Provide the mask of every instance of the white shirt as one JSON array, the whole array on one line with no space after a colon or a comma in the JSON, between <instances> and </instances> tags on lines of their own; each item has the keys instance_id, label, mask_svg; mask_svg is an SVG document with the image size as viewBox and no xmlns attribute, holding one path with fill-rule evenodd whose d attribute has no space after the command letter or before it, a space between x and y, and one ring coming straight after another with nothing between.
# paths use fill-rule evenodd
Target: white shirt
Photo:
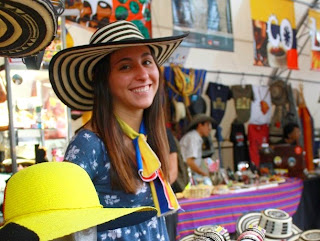
<instances>
[{"instance_id":1,"label":"white shirt","mask_svg":"<svg viewBox=\"0 0 320 241\"><path fill-rule=\"evenodd\" d=\"M188 132L181 138L180 142L181 152L185 163L188 158L195 158L195 162L197 166L201 167L202 155L202 148L203 140L199 133L195 130L192 130Z\"/></svg>"},{"instance_id":2,"label":"white shirt","mask_svg":"<svg viewBox=\"0 0 320 241\"><path fill-rule=\"evenodd\" d=\"M251 109L249 123L252 124L258 125L269 124L271 121L272 108L271 97L269 89L269 86L252 86L252 88L254 95L254 101L251 102ZM260 101L263 100L269 105L269 109L264 115L261 109Z\"/></svg>"}]
</instances>

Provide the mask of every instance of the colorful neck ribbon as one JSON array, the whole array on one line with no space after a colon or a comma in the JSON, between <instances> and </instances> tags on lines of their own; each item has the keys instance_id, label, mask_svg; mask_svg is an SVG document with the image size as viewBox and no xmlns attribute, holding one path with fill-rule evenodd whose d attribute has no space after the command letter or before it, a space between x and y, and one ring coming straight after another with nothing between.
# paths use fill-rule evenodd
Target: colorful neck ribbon
<instances>
[{"instance_id":1,"label":"colorful neck ribbon","mask_svg":"<svg viewBox=\"0 0 320 241\"><path fill-rule=\"evenodd\" d=\"M163 173L161 169L161 164L157 156L151 148L147 142L145 126L143 121L141 122L139 133L134 130L127 124L119 118L117 116L117 120L124 133L131 139L133 140L134 148L135 148L137 165L138 169L138 173L141 179L145 182L149 182L155 207L158 211L157 215L160 216L173 212L180 208L179 204L173 191L170 185L164 178Z\"/></svg>"}]
</instances>

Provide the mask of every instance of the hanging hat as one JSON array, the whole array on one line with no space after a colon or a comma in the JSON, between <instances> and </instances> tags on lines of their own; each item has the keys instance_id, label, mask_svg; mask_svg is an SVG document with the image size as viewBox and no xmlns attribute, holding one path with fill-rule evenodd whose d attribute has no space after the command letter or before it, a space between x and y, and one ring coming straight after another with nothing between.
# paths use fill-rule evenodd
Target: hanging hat
<instances>
[{"instance_id":1,"label":"hanging hat","mask_svg":"<svg viewBox=\"0 0 320 241\"><path fill-rule=\"evenodd\" d=\"M311 229L313 230L308 230L301 233L302 234L297 234L286 240L289 241L319 241L320 239L320 229Z\"/></svg>"},{"instance_id":2,"label":"hanging hat","mask_svg":"<svg viewBox=\"0 0 320 241\"><path fill-rule=\"evenodd\" d=\"M180 101L176 101L175 99L172 99L173 111L173 116L172 120L174 123L178 123L179 121L184 119L185 117L186 119L186 108L184 103Z\"/></svg>"},{"instance_id":3,"label":"hanging hat","mask_svg":"<svg viewBox=\"0 0 320 241\"><path fill-rule=\"evenodd\" d=\"M148 46L153 49L159 65L162 65L170 56L188 34L171 37L167 37L151 39L145 39L136 25L128 21L121 20L109 24L96 31L92 36L89 44L65 49L57 53L50 62L49 69L49 77L53 88L56 94L62 102L72 109L81 110L91 110L93 105L92 71L97 62L114 51L125 47L142 46Z\"/></svg>"},{"instance_id":4,"label":"hanging hat","mask_svg":"<svg viewBox=\"0 0 320 241\"><path fill-rule=\"evenodd\" d=\"M52 240L67 235L107 222L105 225L110 229L133 225L147 220L156 215L155 209L150 207L128 208L103 208L99 201L95 188L88 174L79 166L75 164L66 162L47 162L34 165L26 168L14 174L9 180L5 189L3 210L4 218L4 225L11 223L15 223L28 229L34 232L39 236L40 240Z\"/></svg>"},{"instance_id":5,"label":"hanging hat","mask_svg":"<svg viewBox=\"0 0 320 241\"><path fill-rule=\"evenodd\" d=\"M199 114L198 114L192 117L192 119L189 124L187 128L187 132L188 131L192 129L197 125L200 123L207 122L211 122L214 128L215 126L216 128L216 121L211 117L205 114L201 113Z\"/></svg>"},{"instance_id":6,"label":"hanging hat","mask_svg":"<svg viewBox=\"0 0 320 241\"><path fill-rule=\"evenodd\" d=\"M270 90L271 100L273 104L278 105L282 105L288 102L288 100L286 86L285 82L281 80L277 80L271 83L269 88Z\"/></svg>"},{"instance_id":7,"label":"hanging hat","mask_svg":"<svg viewBox=\"0 0 320 241\"><path fill-rule=\"evenodd\" d=\"M11 0L9 1L1 1L0 8L0 56L4 57L19 58L30 56L36 54L47 47L55 37L57 29L57 16L63 12L59 13L53 5L50 0Z\"/></svg>"},{"instance_id":8,"label":"hanging hat","mask_svg":"<svg viewBox=\"0 0 320 241\"><path fill-rule=\"evenodd\" d=\"M287 239L294 235L302 232L297 226L292 223L292 217L290 217L288 213L282 210L278 209L267 209L260 212L250 212L243 215L237 220L236 227L237 232L239 235L249 228L251 226L257 225L265 230L265 241L272 240L280 240Z\"/></svg>"},{"instance_id":9,"label":"hanging hat","mask_svg":"<svg viewBox=\"0 0 320 241\"><path fill-rule=\"evenodd\" d=\"M203 97L202 96L198 96L196 100L195 101L191 101L189 108L190 112L191 115L193 116L197 114L204 113L206 113L206 103Z\"/></svg>"}]
</instances>

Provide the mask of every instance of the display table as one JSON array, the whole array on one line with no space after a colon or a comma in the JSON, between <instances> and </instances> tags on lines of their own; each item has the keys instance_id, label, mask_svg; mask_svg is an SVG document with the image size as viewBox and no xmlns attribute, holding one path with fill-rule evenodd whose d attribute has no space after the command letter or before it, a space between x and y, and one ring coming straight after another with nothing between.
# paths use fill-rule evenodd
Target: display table
<instances>
[{"instance_id":1,"label":"display table","mask_svg":"<svg viewBox=\"0 0 320 241\"><path fill-rule=\"evenodd\" d=\"M179 200L182 210L179 211L177 229L177 240L178 240L187 235L192 234L197 227L205 225L219 225L225 227L230 233L234 233L236 230L236 221L241 215L250 211L260 211L269 208L275 208L283 210L289 213L291 216L295 213L299 203L303 187L303 180L295 178L290 178L285 182L275 187L260 189L252 191L230 194L214 195L210 197L201 199L181 199Z\"/></svg>"}]
</instances>

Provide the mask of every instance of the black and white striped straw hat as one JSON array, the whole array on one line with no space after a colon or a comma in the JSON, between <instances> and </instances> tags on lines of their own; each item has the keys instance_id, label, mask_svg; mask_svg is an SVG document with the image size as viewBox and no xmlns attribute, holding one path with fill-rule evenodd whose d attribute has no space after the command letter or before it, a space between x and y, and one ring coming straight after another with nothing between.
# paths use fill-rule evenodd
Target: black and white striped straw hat
<instances>
[{"instance_id":1,"label":"black and white striped straw hat","mask_svg":"<svg viewBox=\"0 0 320 241\"><path fill-rule=\"evenodd\" d=\"M34 55L46 48L54 38L56 34L58 25L57 22L58 15L61 14L50 0L8 0L4 1L0 1L0 57L20 58ZM59 9L64 9L61 5Z\"/></svg>"},{"instance_id":2,"label":"black and white striped straw hat","mask_svg":"<svg viewBox=\"0 0 320 241\"><path fill-rule=\"evenodd\" d=\"M148 46L153 49L159 65L162 65L170 56L188 34L176 36L150 39L145 39L137 27L132 22L121 20L109 24L97 30L92 36L89 44L65 49L57 53L50 62L49 69L49 76L53 89L60 100L66 105L72 109L86 111L92 109L93 103L92 72L93 68L99 60L116 50L127 47L138 46Z\"/></svg>"},{"instance_id":3,"label":"black and white striped straw hat","mask_svg":"<svg viewBox=\"0 0 320 241\"><path fill-rule=\"evenodd\" d=\"M209 237L216 241L231 241L230 236L228 230L221 226L217 225L206 225L198 227L194 231L194 235L198 237L201 236Z\"/></svg>"},{"instance_id":4,"label":"black and white striped straw hat","mask_svg":"<svg viewBox=\"0 0 320 241\"><path fill-rule=\"evenodd\" d=\"M304 231L303 233L299 234L297 234L286 240L289 241L319 241L320 239L320 229L312 229L310 230Z\"/></svg>"},{"instance_id":5,"label":"black and white striped straw hat","mask_svg":"<svg viewBox=\"0 0 320 241\"><path fill-rule=\"evenodd\" d=\"M272 240L284 240L289 238L296 234L303 232L297 226L292 223L292 217L286 212L282 210L278 209L266 209L260 212L252 212L246 213L240 217L237 221L236 226L237 234L240 235L245 231L251 226L257 225L265 230L265 241Z\"/></svg>"}]
</instances>

